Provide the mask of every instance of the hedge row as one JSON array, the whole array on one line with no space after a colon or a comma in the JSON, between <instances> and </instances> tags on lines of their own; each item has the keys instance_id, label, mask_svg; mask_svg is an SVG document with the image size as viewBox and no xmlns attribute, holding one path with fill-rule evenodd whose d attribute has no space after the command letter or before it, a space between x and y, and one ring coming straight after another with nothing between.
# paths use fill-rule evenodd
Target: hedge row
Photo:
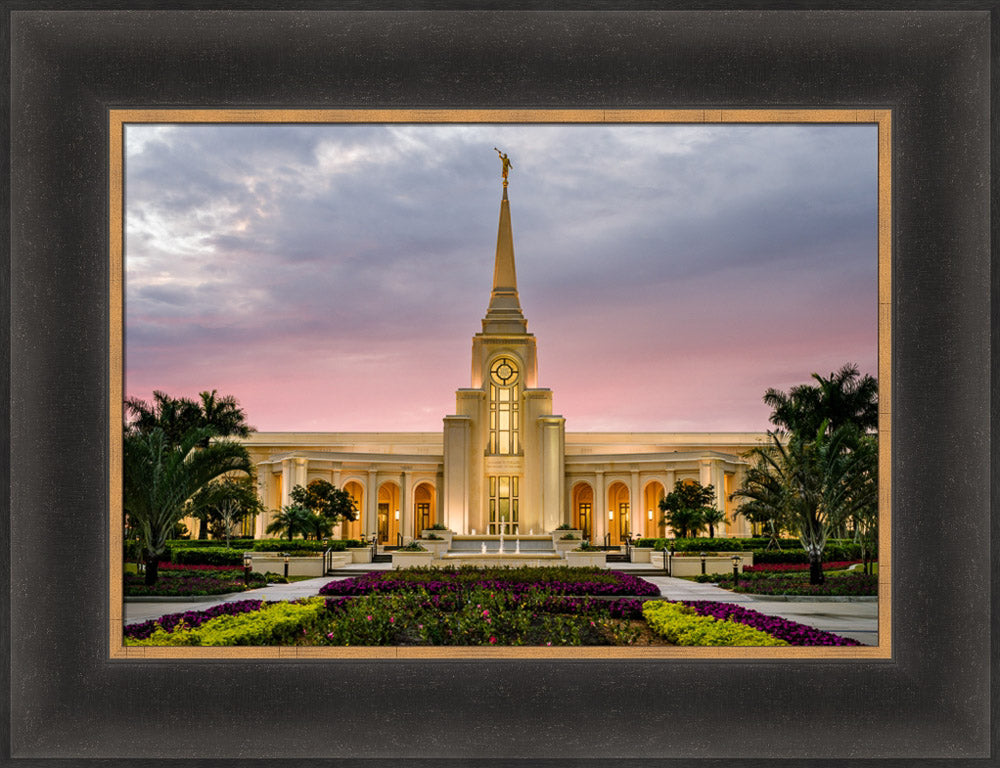
<instances>
[{"instance_id":1,"label":"hedge row","mask_svg":"<svg viewBox=\"0 0 1000 768\"><path fill-rule=\"evenodd\" d=\"M204 541L194 542L186 540L171 540L160 559L161 561L187 565L242 565L243 551L270 552L286 552L292 556L308 555L322 553L328 548L338 551L344 551L350 547L360 547L364 544L357 540L309 541L298 539L289 540L273 539L262 540L231 540L231 547L226 548L220 540L208 540L209 547ZM129 562L140 557L140 550L137 542L126 542L125 557Z\"/></svg>"},{"instance_id":2,"label":"hedge row","mask_svg":"<svg viewBox=\"0 0 1000 768\"><path fill-rule=\"evenodd\" d=\"M754 564L795 563L809 563L808 554L800 545L797 539L781 539L782 549L765 549L769 540L765 538L693 539L659 539L640 539L638 546L651 546L658 550L662 550L664 546L673 547L675 552L700 552L713 553L735 551L753 551ZM863 557L860 546L848 540L832 540L827 542L823 555L824 561L859 560Z\"/></svg>"}]
</instances>

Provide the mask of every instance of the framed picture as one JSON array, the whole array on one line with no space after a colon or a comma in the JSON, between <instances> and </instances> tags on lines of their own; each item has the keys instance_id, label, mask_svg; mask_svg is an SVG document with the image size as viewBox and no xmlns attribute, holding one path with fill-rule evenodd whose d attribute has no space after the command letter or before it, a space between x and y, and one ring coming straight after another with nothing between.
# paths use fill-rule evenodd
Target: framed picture
<instances>
[{"instance_id":1,"label":"framed picture","mask_svg":"<svg viewBox=\"0 0 1000 768\"><path fill-rule=\"evenodd\" d=\"M988 757L991 706L989 569L990 471L990 311L989 26L993 8L988 13L837 11L496 12L18 11L11 13L11 395L10 722L9 759L39 758L328 760L538 761L572 764L609 760L829 760ZM892 359L879 361L893 383L882 436L891 443L891 656L836 659L502 658L309 658L280 650L271 658L113 658L107 626L113 618L110 506L116 446L108 431L114 387L113 298L120 285L107 256L119 233L108 229L117 192L110 116L123 111L165 109L242 110L255 121L263 110L330 109L659 110L851 110L885 116L892 127L891 272Z\"/></svg>"}]
</instances>

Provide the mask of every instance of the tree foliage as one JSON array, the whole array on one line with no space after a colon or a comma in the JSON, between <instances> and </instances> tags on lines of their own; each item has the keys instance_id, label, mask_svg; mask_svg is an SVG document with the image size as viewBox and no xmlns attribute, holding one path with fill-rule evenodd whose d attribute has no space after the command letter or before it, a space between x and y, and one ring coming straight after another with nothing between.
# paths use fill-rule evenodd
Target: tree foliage
<instances>
[{"instance_id":1,"label":"tree foliage","mask_svg":"<svg viewBox=\"0 0 1000 768\"><path fill-rule=\"evenodd\" d=\"M811 374L817 384L804 384L793 387L787 393L771 388L766 391L763 399L772 409L770 420L779 430L805 437L814 436L821 423L826 422L829 432L849 424L866 433L876 429L878 423L877 380L869 375L861 376L857 364L845 364L839 371L830 373L828 378L816 373Z\"/></svg>"},{"instance_id":2,"label":"tree foliage","mask_svg":"<svg viewBox=\"0 0 1000 768\"><path fill-rule=\"evenodd\" d=\"M197 491L187 502L184 516L193 516L201 521L202 529L209 528L215 538L226 538L227 545L234 526L248 516L255 517L263 511L263 507L258 498L252 476L224 476L208 483Z\"/></svg>"},{"instance_id":3,"label":"tree foliage","mask_svg":"<svg viewBox=\"0 0 1000 768\"><path fill-rule=\"evenodd\" d=\"M266 527L266 532L270 534L276 534L280 537L285 535L290 542L296 536L300 535L307 539L316 529L316 525L314 519L319 517L305 507L299 504L291 504L283 507L275 515L270 524Z\"/></svg>"},{"instance_id":4,"label":"tree foliage","mask_svg":"<svg viewBox=\"0 0 1000 768\"><path fill-rule=\"evenodd\" d=\"M343 520L353 521L357 519L358 511L354 498L345 490L338 488L325 480L317 479L310 482L305 486L296 485L290 493L290 497L294 503L307 509L328 521L332 526Z\"/></svg>"},{"instance_id":5,"label":"tree foliage","mask_svg":"<svg viewBox=\"0 0 1000 768\"><path fill-rule=\"evenodd\" d=\"M715 490L713 485L702 486L699 482L676 481L673 492L668 493L658 504L664 515L659 523L669 525L679 539L697 535L708 524L705 517L707 509L714 511ZM714 535L714 522L712 530Z\"/></svg>"},{"instance_id":6,"label":"tree foliage","mask_svg":"<svg viewBox=\"0 0 1000 768\"><path fill-rule=\"evenodd\" d=\"M206 446L211 438L246 437L255 429L246 423L246 415L234 396L217 396L217 390L200 392L198 401L187 398L174 398L161 391L153 391L153 402L148 403L138 398L128 398L125 402L126 413L129 418L126 428L130 431L149 432L157 428L163 431L168 441L176 445L190 430L198 428L209 428L213 430L202 438L201 447Z\"/></svg>"},{"instance_id":7,"label":"tree foliage","mask_svg":"<svg viewBox=\"0 0 1000 768\"><path fill-rule=\"evenodd\" d=\"M124 510L132 527L138 530L146 563L146 584L153 585L157 578L157 564L166 547L166 540L185 512L184 502L212 480L230 472L252 473L253 468L246 450L240 445L227 440L205 445L215 432L209 427L189 429L175 440L170 439L164 429L153 427L146 430L127 430L123 442L123 498Z\"/></svg>"},{"instance_id":8,"label":"tree foliage","mask_svg":"<svg viewBox=\"0 0 1000 768\"><path fill-rule=\"evenodd\" d=\"M767 514L784 529L794 532L809 555L811 584L823 583L822 561L823 551L831 532L852 516L869 514L872 506L877 510L877 489L872 481L877 472L877 462L872 463L876 453L869 450L856 450L860 437L854 424L844 425L831 432L826 421L822 420L811 440L799 434L786 435L780 432L769 432L770 444L752 449L748 456L751 462L741 487L732 495L751 501L759 512Z\"/></svg>"}]
</instances>

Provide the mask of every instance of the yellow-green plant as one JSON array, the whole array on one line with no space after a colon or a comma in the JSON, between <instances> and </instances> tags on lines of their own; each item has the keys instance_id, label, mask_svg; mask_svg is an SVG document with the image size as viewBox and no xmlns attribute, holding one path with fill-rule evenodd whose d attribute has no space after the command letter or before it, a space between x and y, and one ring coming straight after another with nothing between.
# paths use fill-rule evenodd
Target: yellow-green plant
<instances>
[{"instance_id":1,"label":"yellow-green plant","mask_svg":"<svg viewBox=\"0 0 1000 768\"><path fill-rule=\"evenodd\" d=\"M788 642L776 638L765 632L729 620L721 621L711 617L697 615L694 610L681 604L664 601L647 601L643 607L643 615L652 630L674 644L684 646L787 646Z\"/></svg>"},{"instance_id":2,"label":"yellow-green plant","mask_svg":"<svg viewBox=\"0 0 1000 768\"><path fill-rule=\"evenodd\" d=\"M164 646L216 646L288 644L314 627L325 610L324 601L318 597L295 603L283 602L265 606L258 612L221 616L192 629L177 627L170 633L159 628L144 640L125 638L125 645Z\"/></svg>"}]
</instances>

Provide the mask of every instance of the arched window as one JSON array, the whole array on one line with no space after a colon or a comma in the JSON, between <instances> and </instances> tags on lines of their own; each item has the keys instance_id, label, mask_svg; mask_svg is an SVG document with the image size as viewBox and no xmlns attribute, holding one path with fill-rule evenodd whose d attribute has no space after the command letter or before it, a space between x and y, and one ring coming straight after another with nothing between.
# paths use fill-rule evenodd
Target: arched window
<instances>
[{"instance_id":1,"label":"arched window","mask_svg":"<svg viewBox=\"0 0 1000 768\"><path fill-rule=\"evenodd\" d=\"M489 442L487 453L491 455L520 455L519 428L520 424L519 403L519 365L512 357L502 356L494 361L490 368L489 398L490 416Z\"/></svg>"}]
</instances>

